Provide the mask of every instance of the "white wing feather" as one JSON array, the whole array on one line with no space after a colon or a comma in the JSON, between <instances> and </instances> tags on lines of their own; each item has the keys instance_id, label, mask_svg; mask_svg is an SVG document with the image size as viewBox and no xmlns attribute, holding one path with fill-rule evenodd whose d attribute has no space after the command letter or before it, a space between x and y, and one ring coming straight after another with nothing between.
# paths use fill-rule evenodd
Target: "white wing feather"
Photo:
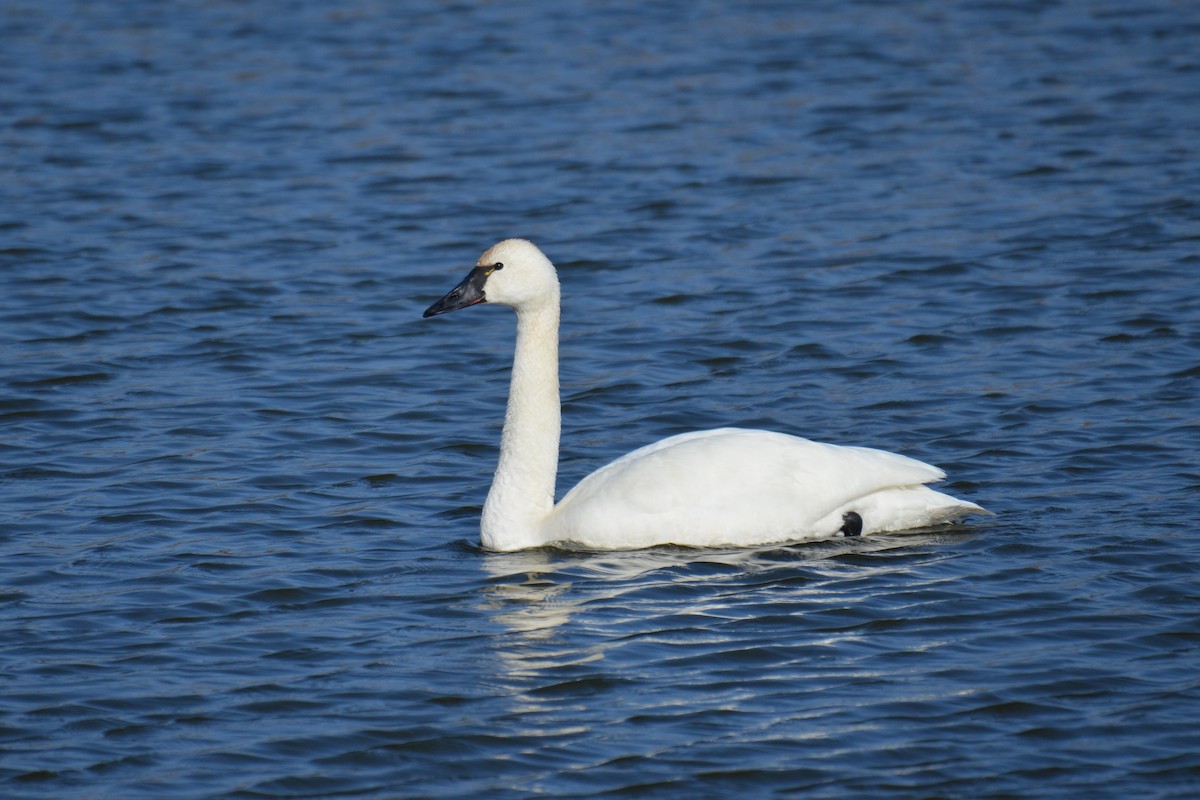
<instances>
[{"instance_id":1,"label":"white wing feather","mask_svg":"<svg viewBox=\"0 0 1200 800\"><path fill-rule=\"evenodd\" d=\"M677 435L635 451L590 474L562 499L548 521L550 541L571 542L590 548L611 549L639 548L667 542L695 546L743 545L829 537L839 532L844 512L857 511L864 519L864 533L932 525L981 509L922 486L945 477L940 469L911 458L875 449L829 445L775 432L727 428Z\"/></svg>"}]
</instances>

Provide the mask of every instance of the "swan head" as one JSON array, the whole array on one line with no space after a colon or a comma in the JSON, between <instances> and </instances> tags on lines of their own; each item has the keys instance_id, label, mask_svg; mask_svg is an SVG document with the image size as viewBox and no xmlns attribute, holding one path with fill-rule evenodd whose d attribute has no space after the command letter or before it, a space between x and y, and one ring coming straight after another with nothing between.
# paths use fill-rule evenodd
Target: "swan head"
<instances>
[{"instance_id":1,"label":"swan head","mask_svg":"<svg viewBox=\"0 0 1200 800\"><path fill-rule=\"evenodd\" d=\"M511 306L519 311L559 301L559 286L555 269L547 257L531 242L521 239L506 239L491 247L480 256L475 266L461 282L424 312L423 317L430 317L485 302Z\"/></svg>"}]
</instances>

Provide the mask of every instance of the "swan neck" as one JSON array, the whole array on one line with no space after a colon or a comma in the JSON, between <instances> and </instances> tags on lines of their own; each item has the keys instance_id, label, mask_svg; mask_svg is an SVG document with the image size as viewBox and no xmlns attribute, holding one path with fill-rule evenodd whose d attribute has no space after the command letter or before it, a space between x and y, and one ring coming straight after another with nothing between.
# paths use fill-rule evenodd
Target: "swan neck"
<instances>
[{"instance_id":1,"label":"swan neck","mask_svg":"<svg viewBox=\"0 0 1200 800\"><path fill-rule=\"evenodd\" d=\"M511 550L539 546L546 543L542 534L543 524L553 509L561 423L558 365L559 302L556 295L534 308L518 308L516 342L509 397L496 473L484 508L481 525L481 542L489 550Z\"/></svg>"}]
</instances>

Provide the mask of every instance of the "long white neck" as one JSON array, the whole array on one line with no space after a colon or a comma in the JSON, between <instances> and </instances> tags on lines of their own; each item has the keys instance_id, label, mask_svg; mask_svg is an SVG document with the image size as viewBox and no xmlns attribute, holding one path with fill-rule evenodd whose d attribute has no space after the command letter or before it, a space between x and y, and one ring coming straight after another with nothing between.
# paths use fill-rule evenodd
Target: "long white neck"
<instances>
[{"instance_id":1,"label":"long white neck","mask_svg":"<svg viewBox=\"0 0 1200 800\"><path fill-rule=\"evenodd\" d=\"M542 524L553 509L561 423L558 365L559 296L555 294L533 308L518 308L516 342L509 397L497 468L483 511L481 525L481 544L489 550L513 550L546 544L541 532Z\"/></svg>"}]
</instances>

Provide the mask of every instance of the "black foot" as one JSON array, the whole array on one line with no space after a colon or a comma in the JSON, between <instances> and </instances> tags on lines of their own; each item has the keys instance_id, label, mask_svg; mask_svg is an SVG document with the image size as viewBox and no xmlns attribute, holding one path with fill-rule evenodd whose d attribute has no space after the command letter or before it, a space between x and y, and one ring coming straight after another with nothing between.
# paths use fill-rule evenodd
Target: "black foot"
<instances>
[{"instance_id":1,"label":"black foot","mask_svg":"<svg viewBox=\"0 0 1200 800\"><path fill-rule=\"evenodd\" d=\"M840 530L843 535L847 537L856 537L861 535L863 524L863 518L856 512L846 512L843 516L843 524Z\"/></svg>"}]
</instances>

